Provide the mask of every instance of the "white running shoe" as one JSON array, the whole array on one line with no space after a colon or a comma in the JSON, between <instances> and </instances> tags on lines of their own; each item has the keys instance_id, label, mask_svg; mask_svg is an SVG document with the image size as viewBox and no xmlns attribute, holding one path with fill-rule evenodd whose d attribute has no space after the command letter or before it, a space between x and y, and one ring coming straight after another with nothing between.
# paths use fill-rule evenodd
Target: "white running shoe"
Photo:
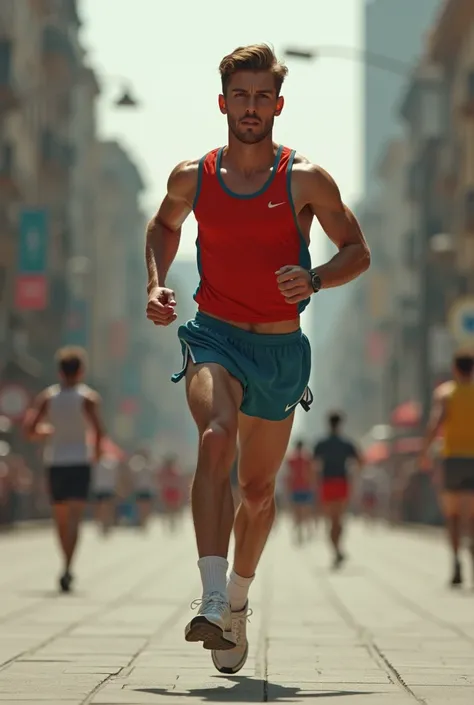
<instances>
[{"instance_id":1,"label":"white running shoe","mask_svg":"<svg viewBox=\"0 0 474 705\"><path fill-rule=\"evenodd\" d=\"M236 644L234 648L225 651L216 649L212 649L212 660L214 665L219 672L225 674L234 674L240 671L246 663L249 647L247 636L247 624L248 618L252 613L248 606L248 601L246 605L242 610L231 613L232 621L232 634Z\"/></svg>"},{"instance_id":2,"label":"white running shoe","mask_svg":"<svg viewBox=\"0 0 474 705\"><path fill-rule=\"evenodd\" d=\"M222 650L233 649L236 644L232 632L232 624L230 608L227 597L219 592L213 592L203 596L201 600L196 600L191 604L192 610L199 606L199 610L197 616L192 619L185 628L185 639L190 642L203 642L203 648L211 650L215 649Z\"/></svg>"}]
</instances>

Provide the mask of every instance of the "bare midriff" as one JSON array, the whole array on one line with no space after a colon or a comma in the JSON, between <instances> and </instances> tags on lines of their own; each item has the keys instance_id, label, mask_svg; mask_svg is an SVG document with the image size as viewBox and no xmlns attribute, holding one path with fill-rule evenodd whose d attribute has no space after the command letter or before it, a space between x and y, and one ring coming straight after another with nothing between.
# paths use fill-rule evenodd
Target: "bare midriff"
<instances>
[{"instance_id":1,"label":"bare midriff","mask_svg":"<svg viewBox=\"0 0 474 705\"><path fill-rule=\"evenodd\" d=\"M237 322L217 317L201 309L200 308L201 313L222 321L246 331L258 334L266 335L283 334L290 333L299 330L300 326L300 319L298 318L292 320L264 323L255 323Z\"/></svg>"}]
</instances>

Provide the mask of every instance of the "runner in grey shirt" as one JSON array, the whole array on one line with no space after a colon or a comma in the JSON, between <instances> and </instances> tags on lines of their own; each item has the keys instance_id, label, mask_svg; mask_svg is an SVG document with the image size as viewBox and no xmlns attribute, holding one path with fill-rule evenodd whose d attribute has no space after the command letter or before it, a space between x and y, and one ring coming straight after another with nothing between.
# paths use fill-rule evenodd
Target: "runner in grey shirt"
<instances>
[{"instance_id":1,"label":"runner in grey shirt","mask_svg":"<svg viewBox=\"0 0 474 705\"><path fill-rule=\"evenodd\" d=\"M66 593L70 590L72 581L71 566L78 538L80 524L88 497L91 477L91 463L100 460L103 431L99 411L100 397L95 391L82 382L85 371L85 352L80 348L67 347L58 351L57 358L60 383L47 388L37 396L33 407L27 414L25 426L30 440L45 441L44 460L55 525L64 559L64 569L59 581L61 590ZM93 446L88 445L88 428L93 430Z\"/></svg>"}]
</instances>

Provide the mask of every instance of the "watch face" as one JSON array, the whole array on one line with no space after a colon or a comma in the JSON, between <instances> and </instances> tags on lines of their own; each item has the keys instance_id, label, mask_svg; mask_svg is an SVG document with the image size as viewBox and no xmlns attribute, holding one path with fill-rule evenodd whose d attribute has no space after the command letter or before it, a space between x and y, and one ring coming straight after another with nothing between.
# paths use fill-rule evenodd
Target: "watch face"
<instances>
[{"instance_id":1,"label":"watch face","mask_svg":"<svg viewBox=\"0 0 474 705\"><path fill-rule=\"evenodd\" d=\"M318 292L320 290L321 286L321 280L318 274L314 273L313 275L312 273L311 281L314 292Z\"/></svg>"}]
</instances>

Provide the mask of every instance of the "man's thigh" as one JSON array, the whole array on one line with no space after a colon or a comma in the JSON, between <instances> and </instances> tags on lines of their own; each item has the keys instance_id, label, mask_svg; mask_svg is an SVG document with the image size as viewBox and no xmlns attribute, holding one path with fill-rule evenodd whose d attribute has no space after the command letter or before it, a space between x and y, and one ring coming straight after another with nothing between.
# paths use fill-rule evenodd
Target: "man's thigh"
<instances>
[{"instance_id":1,"label":"man's thigh","mask_svg":"<svg viewBox=\"0 0 474 705\"><path fill-rule=\"evenodd\" d=\"M276 476L283 462L289 443L294 417L294 413L281 421L272 421L240 413L238 421L239 437L239 464L238 473L240 486L244 487L250 484L266 485L274 484Z\"/></svg>"},{"instance_id":2,"label":"man's thigh","mask_svg":"<svg viewBox=\"0 0 474 705\"><path fill-rule=\"evenodd\" d=\"M347 500L329 500L322 504L323 513L327 519L332 520L338 520L345 514L347 507Z\"/></svg>"},{"instance_id":3,"label":"man's thigh","mask_svg":"<svg viewBox=\"0 0 474 705\"><path fill-rule=\"evenodd\" d=\"M237 428L237 414L242 400L243 392L241 383L219 364L213 363L196 364L189 361L186 371L186 389L188 405L201 435L211 421L219 421L236 432Z\"/></svg>"}]
</instances>

